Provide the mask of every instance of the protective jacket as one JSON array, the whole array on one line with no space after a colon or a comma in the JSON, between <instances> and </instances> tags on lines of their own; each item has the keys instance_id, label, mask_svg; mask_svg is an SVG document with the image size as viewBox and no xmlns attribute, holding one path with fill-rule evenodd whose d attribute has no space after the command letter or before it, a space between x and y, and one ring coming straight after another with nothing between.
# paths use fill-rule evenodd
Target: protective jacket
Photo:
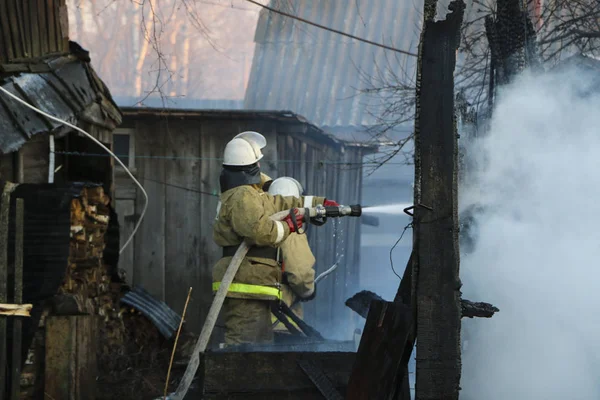
<instances>
[{"instance_id":1,"label":"protective jacket","mask_svg":"<svg viewBox=\"0 0 600 400\"><path fill-rule=\"evenodd\" d=\"M290 288L295 295L304 298L308 297L314 293L314 286L315 272L313 268L316 260L309 246L307 236L304 234L291 233L280 246L280 251L282 255L283 267Z\"/></svg>"},{"instance_id":2,"label":"protective jacket","mask_svg":"<svg viewBox=\"0 0 600 400\"><path fill-rule=\"evenodd\" d=\"M289 237L279 247L282 262L282 268L287 279L287 284L282 285L282 301L301 319L303 319L303 310L302 303L298 302L292 308L292 305L298 297L305 298L311 296L314 292L315 286L314 282L315 276L314 265L316 260L308 244L307 236L304 234L291 233ZM287 332L287 328L282 323L278 323L273 329L278 332ZM297 328L299 327L288 317L288 321ZM278 320L273 314L272 321L274 323Z\"/></svg>"},{"instance_id":3,"label":"protective jacket","mask_svg":"<svg viewBox=\"0 0 600 400\"><path fill-rule=\"evenodd\" d=\"M278 212L297 207L315 206L324 202L324 197L303 198L273 196L262 191L258 185L242 185L226 191L220 195L221 205L213 229L213 239L220 246L226 249L234 249L245 239L256 249L244 259L228 292L227 297L272 300L281 299L280 283L281 279L281 270L276 259L276 249L290 234L290 230L286 223L271 220L270 216ZM218 261L213 270L213 291L217 291L222 278L231 260L231 255L226 255ZM268 254L274 249L274 257Z\"/></svg>"}]
</instances>

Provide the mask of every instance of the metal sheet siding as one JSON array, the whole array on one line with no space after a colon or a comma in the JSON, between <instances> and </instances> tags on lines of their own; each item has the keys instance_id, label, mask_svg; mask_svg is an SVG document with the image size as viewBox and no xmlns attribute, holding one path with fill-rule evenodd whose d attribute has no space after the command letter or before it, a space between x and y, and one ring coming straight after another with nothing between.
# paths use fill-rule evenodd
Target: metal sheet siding
<instances>
[{"instance_id":1,"label":"metal sheet siding","mask_svg":"<svg viewBox=\"0 0 600 400\"><path fill-rule=\"evenodd\" d=\"M396 75L414 79L414 58L352 39L275 14L265 10L260 15L257 28L255 53L244 104L247 109L288 109L305 116L318 126L373 126L377 121L376 117L382 105L379 97L360 93L360 90L381 84L381 80L390 78L389 68ZM420 29L422 0L381 0L376 2L367 0L289 0L290 8L280 1L272 1L270 5L311 21L363 38L416 53Z\"/></svg>"}]
</instances>

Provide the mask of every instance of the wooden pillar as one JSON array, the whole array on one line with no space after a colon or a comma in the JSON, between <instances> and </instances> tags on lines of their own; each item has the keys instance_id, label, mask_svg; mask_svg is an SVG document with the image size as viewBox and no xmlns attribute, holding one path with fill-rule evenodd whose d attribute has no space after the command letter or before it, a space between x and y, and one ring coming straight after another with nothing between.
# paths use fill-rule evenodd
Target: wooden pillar
<instances>
[{"instance_id":1,"label":"wooden pillar","mask_svg":"<svg viewBox=\"0 0 600 400\"><path fill-rule=\"evenodd\" d=\"M9 224L9 215L10 193L5 187L2 196L0 206L0 303L7 303L8 297L8 246ZM0 400L5 398L7 370L6 372L7 356L7 342L6 338L7 332L7 319L0 317Z\"/></svg>"},{"instance_id":2,"label":"wooden pillar","mask_svg":"<svg viewBox=\"0 0 600 400\"><path fill-rule=\"evenodd\" d=\"M96 351L97 330L98 325L96 316L87 315L85 316L56 316L48 317L46 324L45 386L44 390L48 398L70 400L77 400L82 399L91 400L95 399L97 370Z\"/></svg>"},{"instance_id":3,"label":"wooden pillar","mask_svg":"<svg viewBox=\"0 0 600 400\"><path fill-rule=\"evenodd\" d=\"M427 7L419 53L417 80L417 111L415 123L415 191L414 236L415 261L412 273L417 310L417 347L416 400L443 400L458 399L461 370L460 339L461 308L460 297L457 200L457 158L458 150L456 126L454 111L454 70L465 4L460 0L451 2L449 7L452 12L447 15L445 20L434 22Z\"/></svg>"}]
</instances>

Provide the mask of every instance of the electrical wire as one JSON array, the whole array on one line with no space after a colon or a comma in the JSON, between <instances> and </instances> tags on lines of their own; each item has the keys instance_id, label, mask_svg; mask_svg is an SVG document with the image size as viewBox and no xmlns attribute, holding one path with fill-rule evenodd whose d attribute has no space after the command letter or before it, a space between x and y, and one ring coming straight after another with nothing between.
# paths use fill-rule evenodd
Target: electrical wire
<instances>
[{"instance_id":1,"label":"electrical wire","mask_svg":"<svg viewBox=\"0 0 600 400\"><path fill-rule=\"evenodd\" d=\"M359 41L372 45L414 57L418 57L417 53L414 53L389 46L362 38L337 30L316 23L305 19L262 4L256 1L252 0L245 0L248 2L273 12L292 19L332 32Z\"/></svg>"},{"instance_id":2,"label":"electrical wire","mask_svg":"<svg viewBox=\"0 0 600 400\"><path fill-rule=\"evenodd\" d=\"M145 215L148 205L148 195L141 184L124 164L111 150L90 134L84 130L68 122L53 116L31 105L17 96L11 93L1 86L0 85L0 90L13 99L30 109L52 120L67 126L83 134L90 139L113 157L120 165L134 182L140 189L144 197L145 201L141 214L130 236L120 250L119 254L123 253L124 250L131 241L136 233Z\"/></svg>"},{"instance_id":3,"label":"electrical wire","mask_svg":"<svg viewBox=\"0 0 600 400\"><path fill-rule=\"evenodd\" d=\"M390 250L389 256L391 265L392 272L400 279L402 279L402 278L396 271L394 267L392 256L393 251L402 239L406 231L412 226L412 222L411 222L405 226L403 231L401 235L397 241L395 243Z\"/></svg>"},{"instance_id":4,"label":"electrical wire","mask_svg":"<svg viewBox=\"0 0 600 400\"><path fill-rule=\"evenodd\" d=\"M274 160L262 159L266 162L273 163L289 163L308 164L331 165L379 165L382 163L375 161L353 162L339 161L317 160L312 161L304 160L282 159ZM126 155L117 155L117 157L140 159L153 159L176 160L205 161L222 161L224 158L212 157L199 157L189 156L191 157L173 156L145 155L136 155L132 156ZM72 151L55 151L54 154L61 155L85 157L110 157L110 155L106 154L91 153ZM386 165L407 165L406 162L385 162Z\"/></svg>"}]
</instances>

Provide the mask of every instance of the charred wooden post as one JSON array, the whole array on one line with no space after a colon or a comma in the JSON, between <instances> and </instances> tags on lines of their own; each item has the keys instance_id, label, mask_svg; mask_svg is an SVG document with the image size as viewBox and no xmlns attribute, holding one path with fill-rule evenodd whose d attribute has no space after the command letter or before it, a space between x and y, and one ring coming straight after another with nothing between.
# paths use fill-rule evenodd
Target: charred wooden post
<instances>
[{"instance_id":1,"label":"charred wooden post","mask_svg":"<svg viewBox=\"0 0 600 400\"><path fill-rule=\"evenodd\" d=\"M13 302L17 305L22 304L23 286L24 226L24 199L16 199L15 240L14 283ZM11 399L16 400L20 398L20 383L22 360L21 362L22 348L22 322L21 317L14 317L13 325L12 346L11 373Z\"/></svg>"},{"instance_id":2,"label":"charred wooden post","mask_svg":"<svg viewBox=\"0 0 600 400\"><path fill-rule=\"evenodd\" d=\"M458 149L454 103L454 71L465 4L461 0L450 3L450 12L443 21L434 22L431 10L432 4L435 10L435 2L426 2L424 23L420 46L417 73L417 110L415 120L415 180L414 243L415 257L412 274L417 311L416 319L417 347L416 400L458 399L461 370L460 340L461 300L459 272L458 220L457 207L457 163Z\"/></svg>"},{"instance_id":3,"label":"charred wooden post","mask_svg":"<svg viewBox=\"0 0 600 400\"><path fill-rule=\"evenodd\" d=\"M8 272L8 243L9 221L9 215L10 193L5 186L2 196L0 206L0 303L8 303L7 290ZM7 345L6 337L7 331L7 323L6 318L0 317L0 400L5 398L6 383Z\"/></svg>"},{"instance_id":4,"label":"charred wooden post","mask_svg":"<svg viewBox=\"0 0 600 400\"><path fill-rule=\"evenodd\" d=\"M404 371L401 361L403 357L404 345L410 334L409 330L411 315L410 309L407 305L376 300L371 303L348 387L346 400L382 400L393 399L398 386L396 381L400 371Z\"/></svg>"},{"instance_id":5,"label":"charred wooden post","mask_svg":"<svg viewBox=\"0 0 600 400\"><path fill-rule=\"evenodd\" d=\"M57 316L48 318L46 322L46 343L45 380L44 391L47 398L71 400L88 399L92 400L96 398L96 381L97 371L96 358L97 320L96 316Z\"/></svg>"},{"instance_id":6,"label":"charred wooden post","mask_svg":"<svg viewBox=\"0 0 600 400\"><path fill-rule=\"evenodd\" d=\"M527 10L521 8L522 1L517 0L497 0L497 13L487 16L485 22L486 35L489 43L491 56L490 71L489 106L492 108L496 85L506 85L518 74L528 67L541 68L536 43L536 31Z\"/></svg>"},{"instance_id":7,"label":"charred wooden post","mask_svg":"<svg viewBox=\"0 0 600 400\"><path fill-rule=\"evenodd\" d=\"M361 316L366 319L369 313L370 307L373 302L381 301L385 302L385 300L377 294L370 291L362 291L357 293L346 301L345 304L352 310ZM499 309L491 304L484 302L475 302L465 299L461 299L461 318L472 318L476 317L481 318L491 318Z\"/></svg>"}]
</instances>

